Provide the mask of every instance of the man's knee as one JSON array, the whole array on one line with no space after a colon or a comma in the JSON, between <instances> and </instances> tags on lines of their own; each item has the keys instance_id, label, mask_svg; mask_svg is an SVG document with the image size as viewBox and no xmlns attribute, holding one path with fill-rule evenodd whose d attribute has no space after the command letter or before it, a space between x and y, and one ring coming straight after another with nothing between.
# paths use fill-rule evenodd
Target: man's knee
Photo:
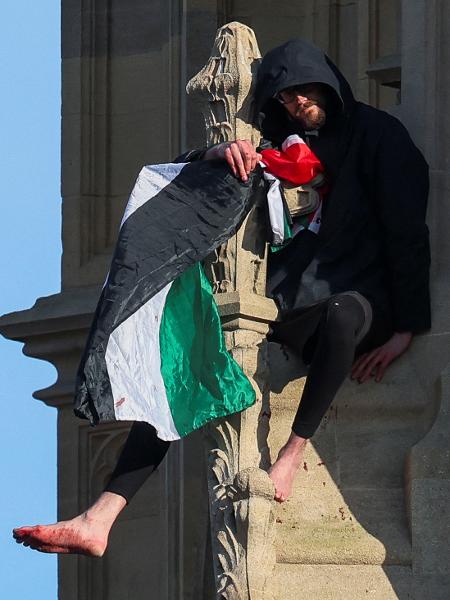
<instances>
[{"instance_id":1,"label":"man's knee","mask_svg":"<svg viewBox=\"0 0 450 600\"><path fill-rule=\"evenodd\" d=\"M331 333L340 337L345 337L354 338L363 327L365 322L365 311L360 301L351 295L343 294L339 294L330 298L327 307L325 319L325 325L327 330Z\"/></svg>"}]
</instances>

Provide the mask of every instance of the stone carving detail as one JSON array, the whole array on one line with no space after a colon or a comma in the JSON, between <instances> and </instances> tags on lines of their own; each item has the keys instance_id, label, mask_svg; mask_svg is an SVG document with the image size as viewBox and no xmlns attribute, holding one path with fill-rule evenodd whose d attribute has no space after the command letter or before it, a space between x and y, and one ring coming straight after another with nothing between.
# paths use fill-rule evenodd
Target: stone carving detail
<instances>
[{"instance_id":1,"label":"stone carving detail","mask_svg":"<svg viewBox=\"0 0 450 600\"><path fill-rule=\"evenodd\" d=\"M273 485L266 472L257 467L249 467L238 471L239 454L242 450L242 446L239 442L238 428L231 420L221 422L217 427L210 427L210 442L214 447L209 453L208 484L210 500L210 511L214 567L216 578L217 600L273 600L270 580L275 562L273 492ZM233 417L235 421L240 417Z\"/></svg>"},{"instance_id":2,"label":"stone carving detail","mask_svg":"<svg viewBox=\"0 0 450 600\"><path fill-rule=\"evenodd\" d=\"M208 456L208 486L210 502L210 514L214 568L218 598L228 598L228 588L231 582L235 589L239 579L235 574L236 569L241 563L243 548L238 545L235 517L230 496L231 485L238 467L238 450L239 446L237 428L231 419L227 421L223 421L216 427L212 425L208 429L210 436L207 444L211 449ZM234 595L237 599L245 596Z\"/></svg>"},{"instance_id":3,"label":"stone carving detail","mask_svg":"<svg viewBox=\"0 0 450 600\"><path fill-rule=\"evenodd\" d=\"M225 293L220 304L222 313L229 318L224 324L227 346L253 383L257 396L255 405L242 413L207 428L208 464L208 480L213 556L218 600L268 600L272 598L268 583L275 563L273 539L274 532L273 485L267 474L259 466L267 466L268 411L261 410L267 397L265 386L268 379L265 334L267 330L267 314L262 313L258 303L264 302L266 245L262 231L261 205L264 199L258 198L253 209L235 236L219 249L209 263L209 272L215 293ZM229 23L218 30L210 58L204 68L188 83L187 92L198 97L205 118L207 145L235 139L248 139L256 146L261 135L255 126L253 90L260 54L253 30L239 23ZM246 302L252 307L241 313Z\"/></svg>"},{"instance_id":4,"label":"stone carving detail","mask_svg":"<svg viewBox=\"0 0 450 600\"><path fill-rule=\"evenodd\" d=\"M254 33L250 28L240 23L232 22L221 27L217 32L210 58L201 71L188 82L186 89L188 94L199 96L206 125L207 144L210 145L233 139L238 130L240 137L244 137L254 142L259 143L258 133L253 126L253 94L254 78L261 56Z\"/></svg>"},{"instance_id":5,"label":"stone carving detail","mask_svg":"<svg viewBox=\"0 0 450 600\"><path fill-rule=\"evenodd\" d=\"M208 482L213 556L218 600L273 600L270 581L275 562L274 531L274 487L266 472L259 467L268 465L268 454L267 441L269 411L266 384L268 380L267 345L258 332L239 329L233 332L226 332L227 345L253 383L258 397L255 405L244 412L209 426L207 431L208 463Z\"/></svg>"},{"instance_id":6,"label":"stone carving detail","mask_svg":"<svg viewBox=\"0 0 450 600\"><path fill-rule=\"evenodd\" d=\"M273 594L270 586L273 568L276 560L274 541L275 536L274 523L275 517L273 507L274 487L266 472L258 468L251 467L240 471L235 477L234 482L235 493L233 499L234 512L236 516L237 538L246 549L245 558L247 591L249 599L256 600L273 600Z\"/></svg>"},{"instance_id":7,"label":"stone carving detail","mask_svg":"<svg viewBox=\"0 0 450 600\"><path fill-rule=\"evenodd\" d=\"M257 146L260 138L259 131L253 126L254 116L253 88L257 69L261 56L254 33L251 29L241 23L233 22L222 26L217 32L210 58L201 71L188 82L186 89L188 95L197 97L201 105L206 127L206 144L211 145L235 139L248 139ZM212 283L214 293L228 292L236 289L235 272L233 268L238 247L237 238L233 238L219 248L206 262L206 269Z\"/></svg>"}]
</instances>

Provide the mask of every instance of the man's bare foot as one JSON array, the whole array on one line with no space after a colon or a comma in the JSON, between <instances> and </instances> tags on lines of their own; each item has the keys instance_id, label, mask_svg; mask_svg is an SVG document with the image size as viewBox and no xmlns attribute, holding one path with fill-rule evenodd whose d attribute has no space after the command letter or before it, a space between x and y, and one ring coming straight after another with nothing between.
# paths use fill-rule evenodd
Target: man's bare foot
<instances>
[{"instance_id":1,"label":"man's bare foot","mask_svg":"<svg viewBox=\"0 0 450 600\"><path fill-rule=\"evenodd\" d=\"M293 431L287 442L280 450L277 459L268 472L269 476L272 480L275 486L275 499L279 502L283 502L292 494L292 487L295 475L302 460L303 454L307 439L297 436Z\"/></svg>"},{"instance_id":2,"label":"man's bare foot","mask_svg":"<svg viewBox=\"0 0 450 600\"><path fill-rule=\"evenodd\" d=\"M108 534L104 528L89 520L86 513L84 513L68 521L62 521L52 525L46 525L28 526L17 528L13 530L13 535L17 542L36 550L44 552L85 554L92 556L102 556L107 546Z\"/></svg>"},{"instance_id":3,"label":"man's bare foot","mask_svg":"<svg viewBox=\"0 0 450 600\"><path fill-rule=\"evenodd\" d=\"M17 542L36 550L47 553L70 553L101 557L105 552L111 527L120 512L127 503L122 496L108 492L104 492L93 506L84 513L68 521L63 521L50 525L25 526L13 530L13 536Z\"/></svg>"}]
</instances>

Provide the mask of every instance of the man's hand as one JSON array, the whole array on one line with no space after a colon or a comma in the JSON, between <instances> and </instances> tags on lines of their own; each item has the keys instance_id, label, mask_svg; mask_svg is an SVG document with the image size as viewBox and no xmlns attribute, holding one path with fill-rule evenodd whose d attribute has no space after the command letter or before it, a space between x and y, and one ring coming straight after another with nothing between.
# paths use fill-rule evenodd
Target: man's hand
<instances>
[{"instance_id":1,"label":"man's hand","mask_svg":"<svg viewBox=\"0 0 450 600\"><path fill-rule=\"evenodd\" d=\"M357 379L361 384L374 376L377 383L383 378L386 368L398 357L405 352L410 344L412 337L412 333L408 332L401 333L394 333L392 337L384 344L367 353L360 356L355 362L352 368L351 375L351 379Z\"/></svg>"},{"instance_id":2,"label":"man's hand","mask_svg":"<svg viewBox=\"0 0 450 600\"><path fill-rule=\"evenodd\" d=\"M259 161L263 157L257 152L249 140L237 140L232 142L224 142L213 147L206 152L204 156L204 160L217 159L225 159L235 176L240 178L246 183L249 173L253 171Z\"/></svg>"}]
</instances>

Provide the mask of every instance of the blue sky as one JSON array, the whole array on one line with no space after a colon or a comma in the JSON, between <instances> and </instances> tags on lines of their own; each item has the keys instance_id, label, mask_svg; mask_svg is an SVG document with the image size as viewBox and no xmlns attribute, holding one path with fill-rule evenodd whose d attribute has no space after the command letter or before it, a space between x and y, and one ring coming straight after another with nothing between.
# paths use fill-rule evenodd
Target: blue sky
<instances>
[{"instance_id":1,"label":"blue sky","mask_svg":"<svg viewBox=\"0 0 450 600\"><path fill-rule=\"evenodd\" d=\"M0 98L0 173L3 220L2 234L0 238L0 275L1 281L0 314L31 307L37 298L58 292L60 287L61 232L60 162L60 0L3 0L0 24L0 69L2 84ZM32 391L51 385L55 379L55 369L47 363L23 356L21 344L0 338L0 364L2 385L0 389L0 471L2 479L0 499L0 596L5 599L50 600L57 598L56 556L44 555L19 546L11 539L11 528L17 525L53 522L56 518L56 410L32 398Z\"/></svg>"}]
</instances>

